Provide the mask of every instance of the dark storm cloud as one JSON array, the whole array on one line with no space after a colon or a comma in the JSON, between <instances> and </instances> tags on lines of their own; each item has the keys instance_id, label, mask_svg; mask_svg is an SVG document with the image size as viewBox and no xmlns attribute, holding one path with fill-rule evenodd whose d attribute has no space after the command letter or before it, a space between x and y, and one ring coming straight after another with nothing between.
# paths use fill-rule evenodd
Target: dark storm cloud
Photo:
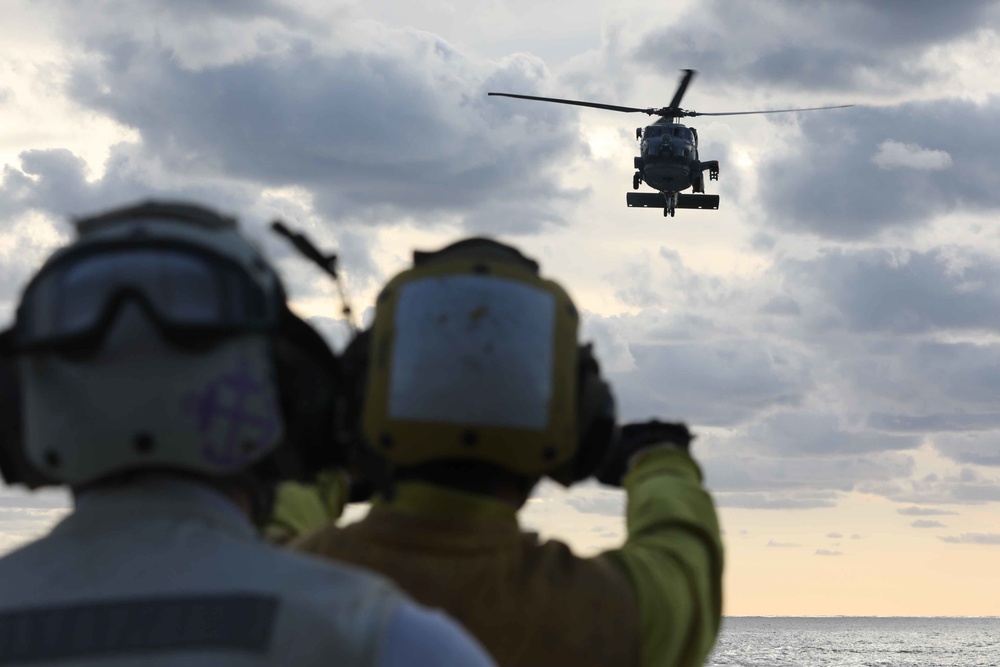
<instances>
[{"instance_id":1,"label":"dark storm cloud","mask_svg":"<svg viewBox=\"0 0 1000 667\"><path fill-rule=\"evenodd\" d=\"M809 261L787 261L779 268L792 286L807 286L816 292L803 297L835 309L838 315L838 323L854 332L908 334L955 329L1000 331L1000 260L996 257L967 247L959 248L951 247L919 252L884 249L848 250L832 249Z\"/></svg>"},{"instance_id":2,"label":"dark storm cloud","mask_svg":"<svg viewBox=\"0 0 1000 667\"><path fill-rule=\"evenodd\" d=\"M386 35L380 47L330 52L304 37L281 34L283 48L257 51L235 61L188 67L169 48L137 42L119 33L91 39L92 57L74 67L67 89L76 101L138 131L148 153L159 156L170 171L195 177L224 175L270 186L301 186L311 193L317 212L328 218L362 220L368 224L395 223L407 215L432 224L445 215L465 215L467 226L496 231L530 232L546 224L561 224L555 203L579 198L585 193L558 185L556 168L585 153L573 112L552 110L543 105L511 105L485 95L495 87L534 92L544 83L544 65L523 55L495 63L474 63L432 35L410 30Z\"/></svg>"},{"instance_id":3,"label":"dark storm cloud","mask_svg":"<svg viewBox=\"0 0 1000 667\"><path fill-rule=\"evenodd\" d=\"M915 506L910 507L897 509L897 513L906 516L931 516L956 515L959 513L952 511L929 508L922 508Z\"/></svg>"},{"instance_id":4,"label":"dark storm cloud","mask_svg":"<svg viewBox=\"0 0 1000 667\"><path fill-rule=\"evenodd\" d=\"M910 524L911 527L918 528L942 528L947 526L939 521L934 520L916 520Z\"/></svg>"},{"instance_id":5,"label":"dark storm cloud","mask_svg":"<svg viewBox=\"0 0 1000 667\"><path fill-rule=\"evenodd\" d=\"M662 71L663 63L679 63L685 67L696 63L711 82L738 87L783 88L789 90L856 90L880 92L934 80L937 74L919 59L930 47L972 35L996 16L996 2L984 0L949 4L928 1L910 2L871 2L864 0L829 0L805 3L790 0L731 3L720 0L702 0L668 26L648 33L633 54L634 61ZM721 111L725 109L698 109L705 111Z\"/></svg>"},{"instance_id":6,"label":"dark storm cloud","mask_svg":"<svg viewBox=\"0 0 1000 667\"><path fill-rule=\"evenodd\" d=\"M767 185L759 192L767 213L763 220L782 231L814 234L828 238L845 240L871 238L890 228L916 228L935 217L960 211L992 212L1000 208L1000 190L994 186L1000 176L1000 164L996 159L996 148L1000 143L1000 126L994 121L1000 112L1000 99L993 97L982 106L970 101L940 100L885 107L860 107L823 115L803 115L800 120L801 138L795 142L792 154L773 156L759 164L760 182Z\"/></svg>"},{"instance_id":7,"label":"dark storm cloud","mask_svg":"<svg viewBox=\"0 0 1000 667\"><path fill-rule=\"evenodd\" d=\"M945 542L955 544L969 544L992 545L1000 545L1000 534L984 533L964 533L964 534L953 536L945 536L938 538Z\"/></svg>"}]
</instances>

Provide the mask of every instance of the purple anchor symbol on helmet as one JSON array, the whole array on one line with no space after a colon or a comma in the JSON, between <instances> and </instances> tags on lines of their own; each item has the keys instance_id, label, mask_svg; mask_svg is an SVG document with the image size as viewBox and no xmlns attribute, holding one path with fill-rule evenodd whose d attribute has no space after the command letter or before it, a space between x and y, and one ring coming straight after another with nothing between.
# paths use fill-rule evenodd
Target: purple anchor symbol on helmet
<instances>
[{"instance_id":1,"label":"purple anchor symbol on helmet","mask_svg":"<svg viewBox=\"0 0 1000 667\"><path fill-rule=\"evenodd\" d=\"M222 468L228 469L241 467L262 448L272 443L280 427L280 415L276 402L267 385L254 377L247 359L242 358L235 370L224 374L206 384L202 390L188 395L184 401L184 408L195 416L198 432L203 437L202 454L206 460Z\"/></svg>"}]
</instances>

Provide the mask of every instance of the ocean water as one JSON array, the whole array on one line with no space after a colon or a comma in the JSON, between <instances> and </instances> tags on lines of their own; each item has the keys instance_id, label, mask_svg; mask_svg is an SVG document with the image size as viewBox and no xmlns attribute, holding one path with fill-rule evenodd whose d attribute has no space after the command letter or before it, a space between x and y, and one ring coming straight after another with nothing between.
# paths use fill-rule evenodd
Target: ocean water
<instances>
[{"instance_id":1,"label":"ocean water","mask_svg":"<svg viewBox=\"0 0 1000 667\"><path fill-rule=\"evenodd\" d=\"M715 649L706 664L710 667L980 667L1000 665L1000 617L729 617L724 619L722 631Z\"/></svg>"}]
</instances>

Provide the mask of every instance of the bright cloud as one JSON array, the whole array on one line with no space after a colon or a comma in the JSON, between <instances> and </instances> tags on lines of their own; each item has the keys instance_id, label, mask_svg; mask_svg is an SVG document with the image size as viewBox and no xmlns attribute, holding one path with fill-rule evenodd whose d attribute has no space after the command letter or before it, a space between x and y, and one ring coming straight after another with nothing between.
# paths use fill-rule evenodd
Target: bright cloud
<instances>
[{"instance_id":1,"label":"bright cloud","mask_svg":"<svg viewBox=\"0 0 1000 667\"><path fill-rule=\"evenodd\" d=\"M948 152L943 150L927 149L915 144L904 143L893 140L887 140L878 145L878 150L871 160L882 169L905 168L932 171L946 169L952 166L952 159Z\"/></svg>"}]
</instances>

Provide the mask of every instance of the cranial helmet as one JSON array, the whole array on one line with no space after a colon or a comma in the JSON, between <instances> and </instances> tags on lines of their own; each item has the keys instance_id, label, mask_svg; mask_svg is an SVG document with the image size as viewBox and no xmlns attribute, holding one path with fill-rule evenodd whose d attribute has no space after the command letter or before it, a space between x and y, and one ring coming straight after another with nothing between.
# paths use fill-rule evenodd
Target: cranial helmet
<instances>
[{"instance_id":1,"label":"cranial helmet","mask_svg":"<svg viewBox=\"0 0 1000 667\"><path fill-rule=\"evenodd\" d=\"M489 463L530 479L546 474L565 485L590 476L603 460L615 432L615 405L609 386L602 380L590 347L577 345L578 313L567 293L557 283L539 277L537 264L511 247L489 239L473 237L435 252L415 252L414 267L393 278L378 296L373 326L358 338L345 353L345 367L363 393L361 429L368 448L391 467L404 468L437 461L471 460Z\"/></svg>"},{"instance_id":2,"label":"cranial helmet","mask_svg":"<svg viewBox=\"0 0 1000 667\"><path fill-rule=\"evenodd\" d=\"M77 221L78 239L52 255L23 291L14 326L0 336L0 396L4 405L0 433L0 467L7 482L35 486L59 484L81 487L124 473L142 470L171 471L213 478L239 478L248 474L258 481L310 478L321 469L341 463L335 440L343 394L338 360L313 329L289 311L280 278L255 247L240 234L235 220L193 205L149 202Z\"/></svg>"}]
</instances>

